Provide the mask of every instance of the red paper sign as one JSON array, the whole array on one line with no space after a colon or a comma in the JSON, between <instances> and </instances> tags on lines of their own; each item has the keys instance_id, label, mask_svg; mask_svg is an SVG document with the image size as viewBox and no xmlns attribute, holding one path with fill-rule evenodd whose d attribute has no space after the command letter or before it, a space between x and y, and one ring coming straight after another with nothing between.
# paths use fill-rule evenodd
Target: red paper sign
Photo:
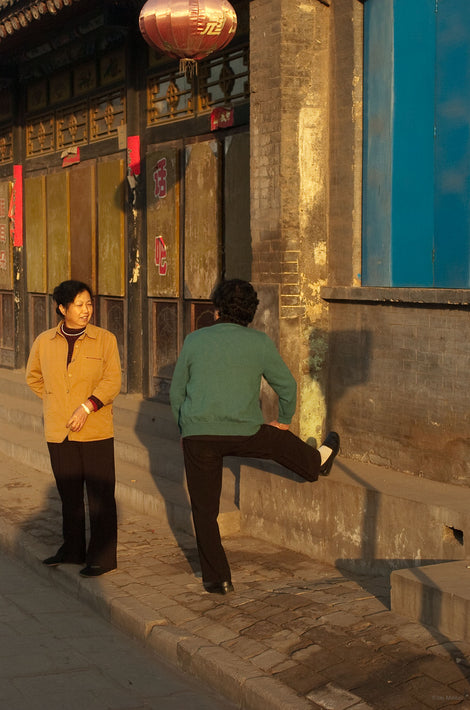
<instances>
[{"instance_id":1,"label":"red paper sign","mask_svg":"<svg viewBox=\"0 0 470 710\"><path fill-rule=\"evenodd\" d=\"M12 226L13 246L18 247L23 247L23 173L21 165L14 165L13 170L13 187L11 195L10 207L8 216L12 221Z\"/></svg>"},{"instance_id":2,"label":"red paper sign","mask_svg":"<svg viewBox=\"0 0 470 710\"><path fill-rule=\"evenodd\" d=\"M68 167L68 166L80 163L80 150L79 146L75 146L74 148L69 151L63 158L62 167Z\"/></svg>"},{"instance_id":3,"label":"red paper sign","mask_svg":"<svg viewBox=\"0 0 470 710\"><path fill-rule=\"evenodd\" d=\"M159 198L163 198L167 196L167 163L166 158L163 158L158 161L156 166L153 172L154 188L154 196Z\"/></svg>"},{"instance_id":4,"label":"red paper sign","mask_svg":"<svg viewBox=\"0 0 470 710\"><path fill-rule=\"evenodd\" d=\"M162 276L166 276L167 270L167 254L165 242L161 236L155 238L155 263L159 268L159 274Z\"/></svg>"},{"instance_id":5,"label":"red paper sign","mask_svg":"<svg viewBox=\"0 0 470 710\"><path fill-rule=\"evenodd\" d=\"M140 136L128 136L127 140L128 160L128 169L129 175L134 176L139 176L141 172L140 147Z\"/></svg>"},{"instance_id":6,"label":"red paper sign","mask_svg":"<svg viewBox=\"0 0 470 710\"><path fill-rule=\"evenodd\" d=\"M218 107L214 108L211 114L211 130L213 131L219 129L228 127L233 126L234 120L234 112L233 108L228 108Z\"/></svg>"}]
</instances>

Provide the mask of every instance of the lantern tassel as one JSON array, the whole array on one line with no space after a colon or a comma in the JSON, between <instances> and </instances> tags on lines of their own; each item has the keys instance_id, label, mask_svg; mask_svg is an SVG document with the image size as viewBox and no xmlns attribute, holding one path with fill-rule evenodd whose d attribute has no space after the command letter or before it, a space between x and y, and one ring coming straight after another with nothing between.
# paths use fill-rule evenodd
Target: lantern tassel
<instances>
[{"instance_id":1,"label":"lantern tassel","mask_svg":"<svg viewBox=\"0 0 470 710\"><path fill-rule=\"evenodd\" d=\"M198 68L197 61L193 59L189 58L181 58L179 62L179 69L180 73L185 73L186 77L191 78L198 73Z\"/></svg>"}]
</instances>

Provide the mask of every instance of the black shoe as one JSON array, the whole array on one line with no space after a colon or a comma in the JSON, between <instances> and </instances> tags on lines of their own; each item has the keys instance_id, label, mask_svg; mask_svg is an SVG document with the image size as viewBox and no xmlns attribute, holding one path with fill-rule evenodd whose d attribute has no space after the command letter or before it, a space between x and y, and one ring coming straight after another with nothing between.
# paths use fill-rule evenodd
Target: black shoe
<instances>
[{"instance_id":1,"label":"black shoe","mask_svg":"<svg viewBox=\"0 0 470 710\"><path fill-rule=\"evenodd\" d=\"M223 582L204 583L205 590L209 593L226 594L234 591L234 587L230 581L221 581Z\"/></svg>"},{"instance_id":2,"label":"black shoe","mask_svg":"<svg viewBox=\"0 0 470 710\"><path fill-rule=\"evenodd\" d=\"M318 475L324 476L328 476L330 472L335 458L339 451L340 447L340 438L338 434L334 431L330 431L325 439L322 444L332 449L332 453L328 457L321 467Z\"/></svg>"},{"instance_id":3,"label":"black shoe","mask_svg":"<svg viewBox=\"0 0 470 710\"><path fill-rule=\"evenodd\" d=\"M99 565L88 565L80 571L80 575L84 577L97 577L107 573L115 570L117 568L104 568Z\"/></svg>"},{"instance_id":4,"label":"black shoe","mask_svg":"<svg viewBox=\"0 0 470 710\"><path fill-rule=\"evenodd\" d=\"M79 560L71 559L66 558L63 553L59 550L56 554L43 560L43 564L50 567L57 566L61 564L84 564L84 559Z\"/></svg>"}]
</instances>

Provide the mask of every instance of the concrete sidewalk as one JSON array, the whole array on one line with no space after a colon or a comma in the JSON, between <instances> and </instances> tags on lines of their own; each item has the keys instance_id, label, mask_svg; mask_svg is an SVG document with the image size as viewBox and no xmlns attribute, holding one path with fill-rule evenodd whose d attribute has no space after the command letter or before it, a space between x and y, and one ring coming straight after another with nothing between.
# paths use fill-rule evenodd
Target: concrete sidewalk
<instances>
[{"instance_id":1,"label":"concrete sidewalk","mask_svg":"<svg viewBox=\"0 0 470 710\"><path fill-rule=\"evenodd\" d=\"M224 539L232 569L235 593L223 597L205 593L201 584L194 538L182 532L177 539L165 521L119 506L119 526L118 571L94 580L80 578L77 566L65 565L51 570L40 562L61 544L61 519L59 503L52 476L6 457L0 466L0 542L3 548L18 555L37 571L60 586L182 670L198 677L240 707L248 710L325 709L419 710L423 708L470 710L470 643L445 636L390 612L388 578L352 576L297 553L237 533Z\"/></svg>"},{"instance_id":2,"label":"concrete sidewalk","mask_svg":"<svg viewBox=\"0 0 470 710\"><path fill-rule=\"evenodd\" d=\"M235 706L200 682L170 665L98 615L78 599L74 599L51 578L44 578L19 560L7 555L0 548L0 709L5 710L143 710L230 710L236 710Z\"/></svg>"}]
</instances>

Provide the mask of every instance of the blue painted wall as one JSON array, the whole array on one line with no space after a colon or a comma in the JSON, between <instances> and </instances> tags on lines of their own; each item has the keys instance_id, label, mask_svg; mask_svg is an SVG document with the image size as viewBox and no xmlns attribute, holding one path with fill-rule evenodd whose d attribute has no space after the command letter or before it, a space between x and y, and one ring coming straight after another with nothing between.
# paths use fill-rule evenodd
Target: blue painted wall
<instances>
[{"instance_id":1,"label":"blue painted wall","mask_svg":"<svg viewBox=\"0 0 470 710\"><path fill-rule=\"evenodd\" d=\"M440 286L469 288L470 227L470 4L470 0L439 0L437 17L436 134L435 283Z\"/></svg>"},{"instance_id":2,"label":"blue painted wall","mask_svg":"<svg viewBox=\"0 0 470 710\"><path fill-rule=\"evenodd\" d=\"M378 285L389 285L391 277L391 222L392 200L392 128L393 104L393 4L389 2L373 2L368 2L364 17L364 148L363 161L364 169L363 180L364 188L363 211L363 282Z\"/></svg>"},{"instance_id":3,"label":"blue painted wall","mask_svg":"<svg viewBox=\"0 0 470 710\"><path fill-rule=\"evenodd\" d=\"M367 0L364 11L365 76L364 115L363 280L364 285L395 286L426 286L465 288L469 287L470 212L470 0Z\"/></svg>"}]
</instances>

